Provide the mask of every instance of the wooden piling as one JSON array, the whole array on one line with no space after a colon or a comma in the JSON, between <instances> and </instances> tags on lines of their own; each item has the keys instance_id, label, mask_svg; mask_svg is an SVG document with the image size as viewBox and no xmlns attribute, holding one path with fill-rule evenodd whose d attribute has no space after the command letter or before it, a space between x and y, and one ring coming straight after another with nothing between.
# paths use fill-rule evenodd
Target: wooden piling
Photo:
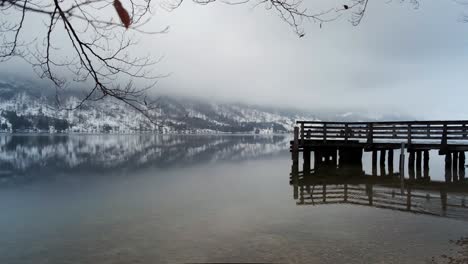
<instances>
[{"instance_id":1,"label":"wooden piling","mask_svg":"<svg viewBox=\"0 0 468 264\"><path fill-rule=\"evenodd\" d=\"M321 152L316 149L314 151L314 169L316 170L321 166L322 162L322 156Z\"/></svg>"},{"instance_id":2,"label":"wooden piling","mask_svg":"<svg viewBox=\"0 0 468 264\"><path fill-rule=\"evenodd\" d=\"M422 177L422 151L416 151L416 177L417 179L421 179Z\"/></svg>"},{"instance_id":3,"label":"wooden piling","mask_svg":"<svg viewBox=\"0 0 468 264\"><path fill-rule=\"evenodd\" d=\"M447 183L452 182L452 167L451 169L452 163L452 157L451 153L447 153L445 159L445 179Z\"/></svg>"},{"instance_id":4,"label":"wooden piling","mask_svg":"<svg viewBox=\"0 0 468 264\"><path fill-rule=\"evenodd\" d=\"M386 172L385 174L385 166L386 154L386 150L381 150L380 153L380 174L381 176L385 176Z\"/></svg>"},{"instance_id":5,"label":"wooden piling","mask_svg":"<svg viewBox=\"0 0 468 264\"><path fill-rule=\"evenodd\" d=\"M459 180L458 175L458 161L459 157L458 156L458 152L453 152L452 157L452 177L454 181L458 181Z\"/></svg>"},{"instance_id":6,"label":"wooden piling","mask_svg":"<svg viewBox=\"0 0 468 264\"><path fill-rule=\"evenodd\" d=\"M424 152L423 171L424 171L423 173L423 177L427 179L431 178L429 176L429 150L425 150Z\"/></svg>"},{"instance_id":7,"label":"wooden piling","mask_svg":"<svg viewBox=\"0 0 468 264\"><path fill-rule=\"evenodd\" d=\"M405 152L404 143L402 143L401 146L400 155L399 166L400 174L401 178L404 178L405 176L404 170L405 166Z\"/></svg>"},{"instance_id":8,"label":"wooden piling","mask_svg":"<svg viewBox=\"0 0 468 264\"><path fill-rule=\"evenodd\" d=\"M415 179L415 173L414 169L415 165L415 152L413 151L409 151L408 169L409 178L411 179Z\"/></svg>"},{"instance_id":9,"label":"wooden piling","mask_svg":"<svg viewBox=\"0 0 468 264\"><path fill-rule=\"evenodd\" d=\"M292 152L292 162L293 160L292 171L294 173L298 173L299 165L298 166L299 158L299 129L298 127L294 127L293 141Z\"/></svg>"},{"instance_id":10,"label":"wooden piling","mask_svg":"<svg viewBox=\"0 0 468 264\"><path fill-rule=\"evenodd\" d=\"M465 178L465 154L463 151L459 153L459 160L458 164L459 168L459 180L463 181Z\"/></svg>"},{"instance_id":11,"label":"wooden piling","mask_svg":"<svg viewBox=\"0 0 468 264\"><path fill-rule=\"evenodd\" d=\"M373 143L373 123L368 123L367 126L367 143L368 145L372 145Z\"/></svg>"},{"instance_id":12,"label":"wooden piling","mask_svg":"<svg viewBox=\"0 0 468 264\"><path fill-rule=\"evenodd\" d=\"M372 176L376 176L377 174L377 152L378 151L374 150L372 152Z\"/></svg>"},{"instance_id":13,"label":"wooden piling","mask_svg":"<svg viewBox=\"0 0 468 264\"><path fill-rule=\"evenodd\" d=\"M380 153L380 166L385 166L386 152L386 150L381 150Z\"/></svg>"},{"instance_id":14,"label":"wooden piling","mask_svg":"<svg viewBox=\"0 0 468 264\"><path fill-rule=\"evenodd\" d=\"M393 176L393 165L394 151L395 150L391 149L388 152L388 171L390 176Z\"/></svg>"},{"instance_id":15,"label":"wooden piling","mask_svg":"<svg viewBox=\"0 0 468 264\"><path fill-rule=\"evenodd\" d=\"M337 149L333 149L331 152L331 161L334 168L336 168L337 164Z\"/></svg>"},{"instance_id":16,"label":"wooden piling","mask_svg":"<svg viewBox=\"0 0 468 264\"><path fill-rule=\"evenodd\" d=\"M303 170L304 176L306 176L310 175L311 169L311 150L308 148L304 148L303 151Z\"/></svg>"}]
</instances>

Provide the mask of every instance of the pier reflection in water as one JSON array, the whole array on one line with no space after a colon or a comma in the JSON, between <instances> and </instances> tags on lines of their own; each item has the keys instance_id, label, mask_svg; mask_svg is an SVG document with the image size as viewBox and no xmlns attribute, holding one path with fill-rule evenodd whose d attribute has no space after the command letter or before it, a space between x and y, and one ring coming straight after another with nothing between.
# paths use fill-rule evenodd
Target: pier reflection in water
<instances>
[{"instance_id":1,"label":"pier reflection in water","mask_svg":"<svg viewBox=\"0 0 468 264\"><path fill-rule=\"evenodd\" d=\"M456 170L446 169L445 181L431 180L428 163L424 163L424 169L419 168L413 169L410 163L407 179L401 172L393 172L393 166L389 166L386 174L385 162L380 162L380 175L377 175L375 154L372 155L372 173L368 174L363 170L361 155L354 155L354 160L345 157L353 157L353 155L345 155L341 159L333 152L329 153L323 152L316 152L312 169L310 163L304 162L303 170L299 172L297 163L293 162L290 178L290 183L293 187L293 196L296 201L297 205L314 205L345 204L361 206L366 206L437 216L459 219L468 221L468 209L466 200L468 195L468 182L465 178L464 166ZM305 153L304 159L311 158ZM417 159L422 159L418 155ZM452 163L448 160L447 164Z\"/></svg>"}]
</instances>

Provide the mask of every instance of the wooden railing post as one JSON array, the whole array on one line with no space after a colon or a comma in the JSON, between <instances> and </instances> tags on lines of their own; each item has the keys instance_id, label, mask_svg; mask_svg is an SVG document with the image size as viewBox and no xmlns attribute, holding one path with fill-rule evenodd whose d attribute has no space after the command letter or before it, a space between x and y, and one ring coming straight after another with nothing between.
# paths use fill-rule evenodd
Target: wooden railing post
<instances>
[{"instance_id":1,"label":"wooden railing post","mask_svg":"<svg viewBox=\"0 0 468 264\"><path fill-rule=\"evenodd\" d=\"M304 123L301 123L301 127L300 131L301 137L301 143L303 146L304 142Z\"/></svg>"},{"instance_id":2,"label":"wooden railing post","mask_svg":"<svg viewBox=\"0 0 468 264\"><path fill-rule=\"evenodd\" d=\"M344 130L345 136L345 142L348 142L349 134L348 136L349 132L349 125L347 124L345 124L345 132Z\"/></svg>"},{"instance_id":3,"label":"wooden railing post","mask_svg":"<svg viewBox=\"0 0 468 264\"><path fill-rule=\"evenodd\" d=\"M368 123L367 126L368 133L367 138L367 143L369 144L373 144L373 123Z\"/></svg>"},{"instance_id":4,"label":"wooden railing post","mask_svg":"<svg viewBox=\"0 0 468 264\"><path fill-rule=\"evenodd\" d=\"M408 130L407 134L408 132L407 140L407 144L409 145L411 144L412 136L412 127L411 129L412 125L410 124L408 124Z\"/></svg>"},{"instance_id":5,"label":"wooden railing post","mask_svg":"<svg viewBox=\"0 0 468 264\"><path fill-rule=\"evenodd\" d=\"M323 125L323 141L325 142L327 138L327 125L325 122Z\"/></svg>"},{"instance_id":6,"label":"wooden railing post","mask_svg":"<svg viewBox=\"0 0 468 264\"><path fill-rule=\"evenodd\" d=\"M447 144L447 124L444 124L443 127L443 133L441 143L442 146L446 146Z\"/></svg>"}]
</instances>

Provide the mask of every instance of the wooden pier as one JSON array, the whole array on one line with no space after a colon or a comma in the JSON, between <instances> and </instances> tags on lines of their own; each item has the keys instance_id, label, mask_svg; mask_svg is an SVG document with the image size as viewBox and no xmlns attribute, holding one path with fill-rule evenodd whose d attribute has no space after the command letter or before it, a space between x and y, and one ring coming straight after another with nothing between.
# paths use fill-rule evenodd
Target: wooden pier
<instances>
[{"instance_id":1,"label":"wooden pier","mask_svg":"<svg viewBox=\"0 0 468 264\"><path fill-rule=\"evenodd\" d=\"M294 131L294 137L291 142L292 164L290 183L294 187L293 194L298 205L314 205L340 203L368 206L462 219L468 221L468 209L466 201L468 194L468 182L465 176L465 151L468 151L468 121L418 121L396 122L334 122L298 121ZM445 155L445 181L432 181L429 172L430 150L438 150L438 155ZM364 171L362 162L363 152L372 152L372 168L370 174ZM394 172L394 161L399 157L398 170ZM300 169L299 162L301 152L303 161ZM395 158L395 149L401 154Z\"/></svg>"},{"instance_id":2,"label":"wooden pier","mask_svg":"<svg viewBox=\"0 0 468 264\"><path fill-rule=\"evenodd\" d=\"M428 177L430 150L438 150L439 155L445 155L446 177L465 179L465 151L468 151L468 120L462 121L409 121L387 122L332 122L310 121L298 121L294 131L294 138L291 142L291 149L293 164L293 171L299 172L299 157L302 152L303 164L303 170L307 175L311 169L311 153L314 152L314 167L318 168L322 165L355 164L361 162L363 151L372 152L372 174L377 174L377 155L380 151L380 159L379 163L381 170L388 164L389 172L393 174L394 150L400 150L399 163L399 174L405 177L405 153L408 153L408 175L411 179Z\"/></svg>"}]
</instances>

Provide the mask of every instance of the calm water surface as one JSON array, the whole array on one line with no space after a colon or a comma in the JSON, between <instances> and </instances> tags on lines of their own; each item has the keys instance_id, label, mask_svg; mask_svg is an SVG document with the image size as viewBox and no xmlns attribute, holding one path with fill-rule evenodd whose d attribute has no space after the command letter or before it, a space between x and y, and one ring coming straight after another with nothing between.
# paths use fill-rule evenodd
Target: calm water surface
<instances>
[{"instance_id":1,"label":"calm water surface","mask_svg":"<svg viewBox=\"0 0 468 264\"><path fill-rule=\"evenodd\" d=\"M291 166L288 137L222 136L157 136L153 135L107 136L46 136L2 135L0 141L0 263L176 263L199 262L265 262L288 263L431 263L432 257L450 253L454 246L449 241L468 235L468 222L460 220L371 207L346 204L298 206L293 198L293 189L289 182ZM431 158L431 178L443 179L442 159L433 154ZM369 170L369 164L365 161L364 168Z\"/></svg>"}]
</instances>

